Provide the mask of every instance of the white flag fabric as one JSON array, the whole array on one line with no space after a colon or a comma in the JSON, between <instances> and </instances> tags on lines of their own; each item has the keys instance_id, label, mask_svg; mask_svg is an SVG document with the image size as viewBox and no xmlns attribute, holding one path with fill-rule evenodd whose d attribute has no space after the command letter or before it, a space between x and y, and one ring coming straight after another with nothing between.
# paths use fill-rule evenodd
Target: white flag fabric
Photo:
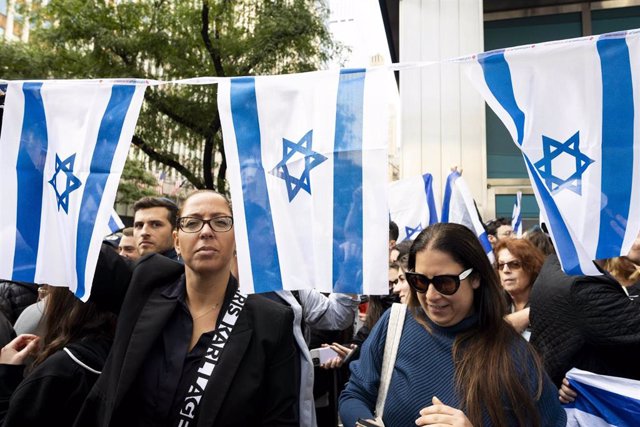
<instances>
[{"instance_id":1,"label":"white flag fabric","mask_svg":"<svg viewBox=\"0 0 640 427\"><path fill-rule=\"evenodd\" d=\"M567 373L571 386L579 394L575 401L565 406L568 427L625 427L638 425L640 418L640 381L596 374L574 368Z\"/></svg>"},{"instance_id":2,"label":"white flag fabric","mask_svg":"<svg viewBox=\"0 0 640 427\"><path fill-rule=\"evenodd\" d=\"M387 147L390 134L388 101L379 89L387 70L344 69L300 74L225 79L219 84L218 99L233 207L241 290L248 293L315 288L323 292L342 292L372 294L387 294L388 222L386 189L387 171Z\"/></svg>"},{"instance_id":3,"label":"white flag fabric","mask_svg":"<svg viewBox=\"0 0 640 427\"><path fill-rule=\"evenodd\" d=\"M511 223L512 225L513 231L517 238L521 238L523 233L523 226L522 221L521 208L522 192L518 190L516 197L512 213L512 219Z\"/></svg>"},{"instance_id":4,"label":"white flag fabric","mask_svg":"<svg viewBox=\"0 0 640 427\"><path fill-rule=\"evenodd\" d=\"M458 171L452 171L448 177L445 186L442 210L441 222L446 223L457 223L465 226L475 233L491 262L495 260L492 247L479 215L472 195L464 179Z\"/></svg>"},{"instance_id":5,"label":"white flag fabric","mask_svg":"<svg viewBox=\"0 0 640 427\"><path fill-rule=\"evenodd\" d=\"M564 271L569 274L601 275L591 260L626 255L640 230L640 133L635 131L636 113L640 95L638 79L640 71L640 32L634 31L515 48L481 54L471 70L470 77L487 102L504 123L522 154L543 216L547 218L550 231Z\"/></svg>"},{"instance_id":6,"label":"white flag fabric","mask_svg":"<svg viewBox=\"0 0 640 427\"><path fill-rule=\"evenodd\" d=\"M111 233L115 233L125 228L125 226L122 220L118 214L115 210L116 209L112 209L111 215L110 215L108 223L108 230L109 230L107 234Z\"/></svg>"},{"instance_id":7,"label":"white flag fabric","mask_svg":"<svg viewBox=\"0 0 640 427\"><path fill-rule=\"evenodd\" d=\"M87 81L9 82L6 96L0 146L0 193L4 202L0 214L0 278L68 287L82 300L88 299L100 247L111 213L118 185L142 102L146 84L133 81Z\"/></svg>"},{"instance_id":8,"label":"white flag fabric","mask_svg":"<svg viewBox=\"0 0 640 427\"><path fill-rule=\"evenodd\" d=\"M398 243L404 240L414 240L420 232L429 225L438 222L438 219L432 185L433 179L431 173L425 173L423 175L391 182L388 187L388 194L389 214L391 221L395 222L399 229Z\"/></svg>"}]
</instances>

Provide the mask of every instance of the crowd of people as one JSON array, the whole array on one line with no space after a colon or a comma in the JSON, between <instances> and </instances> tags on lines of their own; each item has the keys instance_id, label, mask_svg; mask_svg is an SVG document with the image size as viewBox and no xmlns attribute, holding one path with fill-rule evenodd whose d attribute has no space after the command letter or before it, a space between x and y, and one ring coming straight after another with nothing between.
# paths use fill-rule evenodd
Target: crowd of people
<instances>
[{"instance_id":1,"label":"crowd of people","mask_svg":"<svg viewBox=\"0 0 640 427\"><path fill-rule=\"evenodd\" d=\"M239 291L232 206L224 196L207 190L192 192L179 208L170 198L146 197L134 204L133 227L122 230L118 245L102 245L89 302L83 303L64 287L4 281L0 283L0 419L2 426L189 426L336 426L338 418L343 425L562 426L567 422L562 404L572 402L578 395L564 375L574 367L597 373L640 380L640 366L634 358L640 348L640 310L637 299L640 275L640 235L627 257L597 261L601 276L567 276L562 270L548 235L538 227L516 239L509 221L501 217L485 225L496 261L492 264L474 233L462 225L438 223L425 228L413 241L397 242L398 227L389 223L389 295L323 294L315 290L281 291L246 296ZM326 374L341 393L335 406L327 404ZM321 364L311 355L313 347L331 348L333 357Z\"/></svg>"}]
</instances>

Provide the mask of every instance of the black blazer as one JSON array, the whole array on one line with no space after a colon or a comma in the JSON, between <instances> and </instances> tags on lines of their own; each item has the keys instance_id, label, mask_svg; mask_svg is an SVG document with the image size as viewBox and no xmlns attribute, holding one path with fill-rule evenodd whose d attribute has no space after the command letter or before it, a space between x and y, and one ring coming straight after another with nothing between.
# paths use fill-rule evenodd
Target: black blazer
<instances>
[{"instance_id":1,"label":"black blazer","mask_svg":"<svg viewBox=\"0 0 640 427\"><path fill-rule=\"evenodd\" d=\"M200 403L197 426L293 426L298 425L297 402L298 398L297 357L292 330L293 316L291 309L257 295L250 295L246 302ZM127 418L122 407L123 401L147 355L176 306L177 301L161 295L162 291L184 273L184 266L159 255L154 254L139 261L135 266L128 290L121 309L113 347L100 377L85 401L76 421L76 426L96 426L127 425ZM231 276L228 286L236 286L236 280ZM98 264L107 256L102 252Z\"/></svg>"}]
</instances>

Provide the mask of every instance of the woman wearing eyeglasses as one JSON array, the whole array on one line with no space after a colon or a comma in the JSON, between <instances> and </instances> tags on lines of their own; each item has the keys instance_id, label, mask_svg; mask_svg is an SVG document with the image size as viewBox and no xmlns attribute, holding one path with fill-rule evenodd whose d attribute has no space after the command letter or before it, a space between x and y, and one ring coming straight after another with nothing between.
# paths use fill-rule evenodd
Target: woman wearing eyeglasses
<instances>
[{"instance_id":1,"label":"woman wearing eyeglasses","mask_svg":"<svg viewBox=\"0 0 640 427\"><path fill-rule=\"evenodd\" d=\"M498 241L494 249L497 259L496 264L501 283L507 298L509 314L526 310L523 322L512 322L513 326L528 340L530 336L528 317L529 297L532 287L544 262L544 256L542 252L526 239L510 239Z\"/></svg>"},{"instance_id":2,"label":"woman wearing eyeglasses","mask_svg":"<svg viewBox=\"0 0 640 427\"><path fill-rule=\"evenodd\" d=\"M565 426L566 416L557 399L557 391L544 372L533 350L503 319L506 308L498 278L476 236L464 226L453 224L434 224L419 234L410 250L407 277L412 291L384 409L383 422L388 426L429 425L483 426ZM351 378L340 399L340 414L345 426L353 427L358 419L372 419L376 401L389 317L388 313L380 320L362 349L360 360L351 364Z\"/></svg>"},{"instance_id":3,"label":"woman wearing eyeglasses","mask_svg":"<svg viewBox=\"0 0 640 427\"><path fill-rule=\"evenodd\" d=\"M76 424L83 426L243 426L247 425L297 426L298 359L293 340L293 314L289 308L257 295L246 297L239 293L237 280L229 273L235 247L231 208L224 196L205 189L190 195L182 206L174 235L175 248L184 261L184 266L157 254L143 258L136 264L122 308L111 353L102 373L86 401Z\"/></svg>"}]
</instances>

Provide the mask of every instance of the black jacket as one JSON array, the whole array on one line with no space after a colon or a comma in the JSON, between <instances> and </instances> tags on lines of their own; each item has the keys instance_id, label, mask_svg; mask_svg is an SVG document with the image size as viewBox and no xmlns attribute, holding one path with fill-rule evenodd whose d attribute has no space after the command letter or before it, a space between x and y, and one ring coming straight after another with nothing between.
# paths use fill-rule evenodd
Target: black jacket
<instances>
[{"instance_id":1,"label":"black jacket","mask_svg":"<svg viewBox=\"0 0 640 427\"><path fill-rule=\"evenodd\" d=\"M600 374L630 378L640 380L640 365L637 360L640 350L640 302L630 299L616 280L608 274L600 276L569 276L562 272L557 256L551 254L545 262L532 288L530 299L530 322L532 333L530 342L541 354L546 370L555 384L559 386L567 371L574 367Z\"/></svg>"},{"instance_id":2,"label":"black jacket","mask_svg":"<svg viewBox=\"0 0 640 427\"><path fill-rule=\"evenodd\" d=\"M3 347L11 341L16 335L15 330L14 332L13 326L6 317L3 312L0 311L0 348Z\"/></svg>"},{"instance_id":3,"label":"black jacket","mask_svg":"<svg viewBox=\"0 0 640 427\"><path fill-rule=\"evenodd\" d=\"M247 300L205 391L199 409L198 426L293 426L298 424L297 414L298 386L295 374L298 361L293 338L293 314L291 309L256 295L250 295ZM162 295L163 290L183 274L185 267L156 253L137 262L120 314L113 346L102 374L89 395L76 422L76 426L97 426L126 425L127 419L124 400L149 352L178 303L177 300ZM232 276L228 286L237 286ZM102 252L97 265L104 261Z\"/></svg>"},{"instance_id":4,"label":"black jacket","mask_svg":"<svg viewBox=\"0 0 640 427\"><path fill-rule=\"evenodd\" d=\"M97 379L107 357L111 343L109 339L102 337L87 337L81 341L69 345L64 349L53 354L37 367L23 380L23 365L0 365L0 420L4 420L3 427L56 426L72 426L76 416L85 398Z\"/></svg>"},{"instance_id":5,"label":"black jacket","mask_svg":"<svg viewBox=\"0 0 640 427\"><path fill-rule=\"evenodd\" d=\"M38 295L38 287L36 284L8 281L0 281L0 309L11 323L14 324L21 312L28 306L36 302Z\"/></svg>"}]
</instances>

